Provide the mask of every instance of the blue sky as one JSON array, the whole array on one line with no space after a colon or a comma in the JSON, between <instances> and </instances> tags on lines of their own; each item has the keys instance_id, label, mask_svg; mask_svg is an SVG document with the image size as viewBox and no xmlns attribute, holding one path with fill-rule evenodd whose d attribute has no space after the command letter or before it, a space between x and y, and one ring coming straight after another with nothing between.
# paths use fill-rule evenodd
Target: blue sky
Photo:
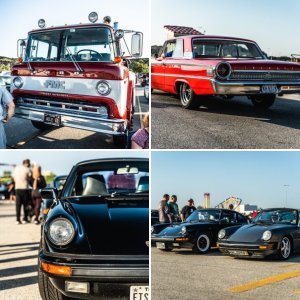
<instances>
[{"instance_id":1,"label":"blue sky","mask_svg":"<svg viewBox=\"0 0 300 300\"><path fill-rule=\"evenodd\" d=\"M163 193L176 194L179 200L178 203L181 208L189 198L194 198L196 205L203 205L203 194L207 192L211 193L211 201L212 207L231 196L235 196L242 199L244 204L256 204L261 207L265 208L270 207L281 207L285 205L286 190L287 188L287 206L300 208L300 152L282 151L269 152L261 151L213 151L209 152L205 151L180 151L174 152L152 151L151 176L152 191L151 199L152 197L151 206L156 209ZM284 187L285 184L290 187Z\"/></svg>"},{"instance_id":2,"label":"blue sky","mask_svg":"<svg viewBox=\"0 0 300 300\"><path fill-rule=\"evenodd\" d=\"M146 0L141 1L137 0L124 1L120 0L109 1L101 0L50 0L43 1L35 0L28 0L24 1L16 0L0 0L0 35L1 41L0 52L0 56L17 57L17 40L21 38L26 38L28 31L38 28L38 20L41 18L45 19L47 26L54 26L68 24L89 23L88 18L88 14L92 11L96 11L99 17L99 21L102 22L103 17L107 15L112 16L112 23L119 20L119 27L125 29L130 29L144 32L144 51L143 56L149 55L150 51L149 15L149 2Z\"/></svg>"},{"instance_id":3,"label":"blue sky","mask_svg":"<svg viewBox=\"0 0 300 300\"><path fill-rule=\"evenodd\" d=\"M113 151L111 150L107 151L103 150L99 151L68 151L70 150L63 151L59 150L57 151L49 150L44 151L38 150L39 151L7 150L2 150L0 156L0 163L15 164L21 164L24 159L29 158L32 162L36 162L41 165L43 170L48 171L52 171L57 175L61 175L68 174L73 166L80 161L96 158L125 157L148 157L148 151L135 151L131 150ZM0 166L0 175L2 175L3 170L9 170L10 168Z\"/></svg>"},{"instance_id":4,"label":"blue sky","mask_svg":"<svg viewBox=\"0 0 300 300\"><path fill-rule=\"evenodd\" d=\"M300 6L300 1L294 0L277 1L271 0L215 0L211 1L207 0L190 0L185 2L181 0L151 0L152 20L151 34L152 36L151 45L161 45L166 38L166 33L163 29L163 25L175 25L190 26L198 29L201 27L206 30L206 34L219 35L223 35L253 39L259 44L262 49L270 55L287 55L300 53L300 41L299 36L300 20L299 16Z\"/></svg>"}]
</instances>

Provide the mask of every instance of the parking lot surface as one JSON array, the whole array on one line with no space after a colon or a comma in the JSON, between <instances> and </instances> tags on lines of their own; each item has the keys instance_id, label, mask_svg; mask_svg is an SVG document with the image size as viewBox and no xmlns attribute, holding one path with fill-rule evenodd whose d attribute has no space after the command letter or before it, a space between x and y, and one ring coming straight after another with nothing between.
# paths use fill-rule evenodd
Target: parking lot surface
<instances>
[{"instance_id":1,"label":"parking lot surface","mask_svg":"<svg viewBox=\"0 0 300 300\"><path fill-rule=\"evenodd\" d=\"M111 135L97 133L89 131L66 127L53 128L53 129L46 131L40 131L31 124L31 121L17 118L13 118L6 126L8 148L29 149L112 149L117 147L113 143L113 139ZM148 101L144 97L144 89L140 86L136 86L136 106L134 118L134 131L138 130L141 126L142 117L149 109Z\"/></svg>"},{"instance_id":2,"label":"parking lot surface","mask_svg":"<svg viewBox=\"0 0 300 300\"><path fill-rule=\"evenodd\" d=\"M181 107L180 100L171 95L154 90L151 101L152 109L152 148L157 149L169 148L176 149L188 148L195 149L277 149L300 149L300 95L291 95L277 98L274 105L267 111L263 112L259 111L253 107L251 102L245 97L235 97L232 101L214 97L207 98L201 107L195 110L186 110Z\"/></svg>"},{"instance_id":3,"label":"parking lot surface","mask_svg":"<svg viewBox=\"0 0 300 300\"><path fill-rule=\"evenodd\" d=\"M300 255L294 255L287 261L279 261L273 258L269 258L264 260L244 259L237 259L223 255L216 249L205 255L194 254L191 250L185 249L174 250L171 252L164 252L152 247L152 299L158 300L167 299L193 300L206 299L211 300L260 299L270 299L274 300L291 299L300 299Z\"/></svg>"},{"instance_id":4,"label":"parking lot surface","mask_svg":"<svg viewBox=\"0 0 300 300\"><path fill-rule=\"evenodd\" d=\"M37 262L38 246L40 234L40 226L32 224L34 223L18 225L15 224L15 204L7 201L0 201L0 217L1 223L0 246L0 300L40 300L41 298L39 294L37 282Z\"/></svg>"}]
</instances>

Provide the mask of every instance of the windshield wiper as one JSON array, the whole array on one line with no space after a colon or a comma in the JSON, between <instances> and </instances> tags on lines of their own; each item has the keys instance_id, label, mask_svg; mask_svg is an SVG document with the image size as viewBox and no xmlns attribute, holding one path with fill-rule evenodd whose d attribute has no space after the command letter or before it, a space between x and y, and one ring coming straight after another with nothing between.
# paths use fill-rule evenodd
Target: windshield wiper
<instances>
[{"instance_id":1,"label":"windshield wiper","mask_svg":"<svg viewBox=\"0 0 300 300\"><path fill-rule=\"evenodd\" d=\"M84 72L83 70L75 59L73 55L68 47L66 47L66 49L71 59L71 60L73 63L76 69L79 73L83 73Z\"/></svg>"}]
</instances>

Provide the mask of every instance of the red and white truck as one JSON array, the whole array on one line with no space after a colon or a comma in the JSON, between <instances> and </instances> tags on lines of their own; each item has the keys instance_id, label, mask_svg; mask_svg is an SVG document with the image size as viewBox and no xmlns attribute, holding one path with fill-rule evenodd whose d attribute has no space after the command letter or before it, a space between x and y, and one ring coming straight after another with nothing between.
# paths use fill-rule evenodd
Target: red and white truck
<instances>
[{"instance_id":1,"label":"red and white truck","mask_svg":"<svg viewBox=\"0 0 300 300\"><path fill-rule=\"evenodd\" d=\"M142 56L143 36L141 32L118 29L104 23L97 23L98 15L94 12L89 15L90 24L83 24L69 25L46 28L44 19L39 20L39 29L30 31L27 40L18 40L18 53L21 57L12 69L12 78L11 91L15 100L16 108L15 116L31 120L32 124L39 129L46 129L50 126L65 126L113 135L114 143L120 146L125 143L127 134L131 130L135 103L135 74L129 70L129 58L137 58ZM125 52L130 54L125 56Z\"/></svg>"}]
</instances>

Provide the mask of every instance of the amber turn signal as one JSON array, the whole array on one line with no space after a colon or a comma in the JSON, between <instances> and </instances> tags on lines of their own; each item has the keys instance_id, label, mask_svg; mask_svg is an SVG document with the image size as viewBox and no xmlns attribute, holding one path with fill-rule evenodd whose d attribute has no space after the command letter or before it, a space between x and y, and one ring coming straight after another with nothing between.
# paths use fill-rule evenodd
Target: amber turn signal
<instances>
[{"instance_id":1,"label":"amber turn signal","mask_svg":"<svg viewBox=\"0 0 300 300\"><path fill-rule=\"evenodd\" d=\"M116 56L114 59L114 62L117 63L118 63L122 62L122 58L120 56Z\"/></svg>"},{"instance_id":2,"label":"amber turn signal","mask_svg":"<svg viewBox=\"0 0 300 300\"><path fill-rule=\"evenodd\" d=\"M48 273L54 274L62 276L71 276L72 274L72 268L67 266L62 266L50 264L42 262L41 266L42 270Z\"/></svg>"},{"instance_id":3,"label":"amber turn signal","mask_svg":"<svg viewBox=\"0 0 300 300\"><path fill-rule=\"evenodd\" d=\"M49 208L45 208L44 210L43 208L43 214L46 215L47 215L50 209Z\"/></svg>"},{"instance_id":4,"label":"amber turn signal","mask_svg":"<svg viewBox=\"0 0 300 300\"><path fill-rule=\"evenodd\" d=\"M264 246L259 246L259 249L265 250L266 249L272 249L273 246L271 245L268 245Z\"/></svg>"}]
</instances>

